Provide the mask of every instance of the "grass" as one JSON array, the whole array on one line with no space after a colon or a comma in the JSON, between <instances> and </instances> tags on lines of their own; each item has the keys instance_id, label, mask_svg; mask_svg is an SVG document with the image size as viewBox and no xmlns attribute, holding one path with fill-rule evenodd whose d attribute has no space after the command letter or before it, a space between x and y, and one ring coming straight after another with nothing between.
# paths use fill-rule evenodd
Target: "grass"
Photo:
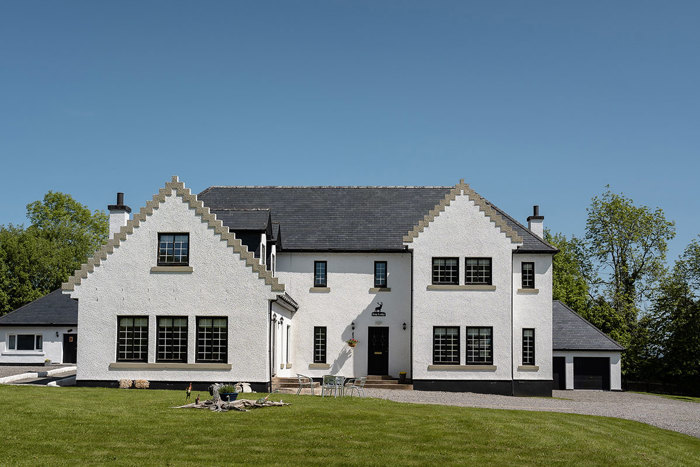
<instances>
[{"instance_id":1,"label":"grass","mask_svg":"<svg viewBox=\"0 0 700 467\"><path fill-rule=\"evenodd\" d=\"M700 465L700 439L627 420L579 415L406 404L374 399L342 398L336 399L307 396L273 395L272 399L284 399L293 405L242 412L213 413L209 411L170 408L184 403L184 391L126 390L95 388L55 388L0 386L0 411L4 428L0 445L0 463L41 465L70 464L168 465L173 464L274 464L287 465L308 464L399 465L403 464L576 465Z\"/></svg>"},{"instance_id":2,"label":"grass","mask_svg":"<svg viewBox=\"0 0 700 467\"><path fill-rule=\"evenodd\" d=\"M689 402L700 403L700 397L685 396L679 395L665 394L645 392L633 391L632 392L640 394L657 396L672 399L685 401Z\"/></svg>"}]
</instances>

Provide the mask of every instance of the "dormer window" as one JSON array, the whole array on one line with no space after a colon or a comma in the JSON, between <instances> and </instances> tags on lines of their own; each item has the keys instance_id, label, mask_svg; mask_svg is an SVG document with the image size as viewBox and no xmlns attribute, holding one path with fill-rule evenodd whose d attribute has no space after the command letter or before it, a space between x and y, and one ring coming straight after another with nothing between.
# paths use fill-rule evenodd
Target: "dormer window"
<instances>
[{"instance_id":1,"label":"dormer window","mask_svg":"<svg viewBox=\"0 0 700 467\"><path fill-rule=\"evenodd\" d=\"M158 266L185 266L189 265L189 233L159 233L158 262Z\"/></svg>"}]
</instances>

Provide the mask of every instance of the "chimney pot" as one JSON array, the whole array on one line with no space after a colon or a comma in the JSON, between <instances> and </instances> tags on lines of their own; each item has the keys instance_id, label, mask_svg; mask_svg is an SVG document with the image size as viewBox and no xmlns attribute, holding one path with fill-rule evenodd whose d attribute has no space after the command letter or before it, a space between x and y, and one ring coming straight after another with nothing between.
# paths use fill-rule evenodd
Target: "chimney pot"
<instances>
[{"instance_id":1,"label":"chimney pot","mask_svg":"<svg viewBox=\"0 0 700 467\"><path fill-rule=\"evenodd\" d=\"M124 205L124 193L122 192L118 192L117 195L117 199L116 204L122 206L120 205Z\"/></svg>"},{"instance_id":2,"label":"chimney pot","mask_svg":"<svg viewBox=\"0 0 700 467\"><path fill-rule=\"evenodd\" d=\"M535 217L539 216L539 205L534 205L533 208L533 214Z\"/></svg>"}]
</instances>

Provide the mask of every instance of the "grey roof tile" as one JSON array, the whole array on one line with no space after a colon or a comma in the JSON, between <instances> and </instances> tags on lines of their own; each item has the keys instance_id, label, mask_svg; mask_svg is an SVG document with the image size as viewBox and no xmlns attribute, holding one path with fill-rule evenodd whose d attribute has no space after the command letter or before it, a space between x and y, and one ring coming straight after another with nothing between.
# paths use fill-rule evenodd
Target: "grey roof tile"
<instances>
[{"instance_id":1,"label":"grey roof tile","mask_svg":"<svg viewBox=\"0 0 700 467\"><path fill-rule=\"evenodd\" d=\"M197 196L214 212L226 209L242 209L263 208L270 209L272 221L279 224L284 232L284 250L331 251L404 251L403 237L432 209L446 196L453 187L295 187L263 186L259 187L209 187ZM537 237L498 208L492 205L518 233L525 240L519 250L524 251L556 253L556 249Z\"/></svg>"},{"instance_id":2,"label":"grey roof tile","mask_svg":"<svg viewBox=\"0 0 700 467\"><path fill-rule=\"evenodd\" d=\"M234 231L242 230L253 231L266 231L270 223L270 209L261 209L211 209L210 211L227 226Z\"/></svg>"},{"instance_id":3,"label":"grey roof tile","mask_svg":"<svg viewBox=\"0 0 700 467\"><path fill-rule=\"evenodd\" d=\"M27 325L31 326L42 325L52 325L77 326L78 306L78 302L63 294L60 289L52 292L44 296L15 310L4 316L0 317L0 326L16 326Z\"/></svg>"},{"instance_id":4,"label":"grey roof tile","mask_svg":"<svg viewBox=\"0 0 700 467\"><path fill-rule=\"evenodd\" d=\"M624 350L624 347L601 331L559 300L553 300L553 315L552 319L553 333L553 350L594 350L617 351Z\"/></svg>"}]
</instances>

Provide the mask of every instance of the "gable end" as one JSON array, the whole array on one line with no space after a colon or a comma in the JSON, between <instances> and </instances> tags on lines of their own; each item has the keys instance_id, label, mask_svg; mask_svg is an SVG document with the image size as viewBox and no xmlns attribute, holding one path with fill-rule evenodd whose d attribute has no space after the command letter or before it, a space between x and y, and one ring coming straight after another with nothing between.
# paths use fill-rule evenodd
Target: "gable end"
<instances>
[{"instance_id":1,"label":"gable end","mask_svg":"<svg viewBox=\"0 0 700 467\"><path fill-rule=\"evenodd\" d=\"M89 274L112 254L128 236L158 208L160 204L164 202L167 196L172 196L173 192L192 208L197 216L219 235L222 241L226 241L228 246L233 248L234 253L238 253L247 266L270 286L273 292L284 292L285 288L254 256L247 248L208 208L179 180L177 176L173 176L172 180L164 185L143 208L104 245L61 286L63 291L73 291Z\"/></svg>"}]
</instances>

